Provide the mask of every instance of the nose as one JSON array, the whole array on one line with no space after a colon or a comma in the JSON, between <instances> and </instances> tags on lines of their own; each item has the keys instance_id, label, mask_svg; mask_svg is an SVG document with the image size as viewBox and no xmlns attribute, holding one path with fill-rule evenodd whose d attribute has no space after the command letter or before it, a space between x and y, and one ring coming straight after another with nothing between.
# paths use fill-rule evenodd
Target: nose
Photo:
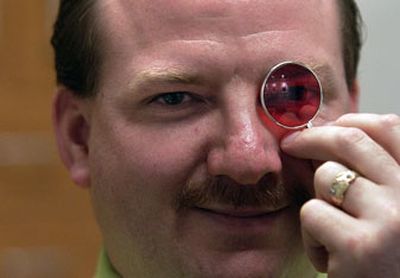
<instances>
[{"instance_id":1,"label":"nose","mask_svg":"<svg viewBox=\"0 0 400 278\"><path fill-rule=\"evenodd\" d=\"M224 112L221 120L222 124L218 134L218 139L209 152L207 160L208 168L209 173L214 176L227 176L239 183L248 185L255 184L264 176L269 173L278 173L281 169L281 161L279 155L279 145L273 133L269 131L263 123L258 115L255 103L254 101L252 105L238 105L237 108L232 107Z\"/></svg>"}]
</instances>

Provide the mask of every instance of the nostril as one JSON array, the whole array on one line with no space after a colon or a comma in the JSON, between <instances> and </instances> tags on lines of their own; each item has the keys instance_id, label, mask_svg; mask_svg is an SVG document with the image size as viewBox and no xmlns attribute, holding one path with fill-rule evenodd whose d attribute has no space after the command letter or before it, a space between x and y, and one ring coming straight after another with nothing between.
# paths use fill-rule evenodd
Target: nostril
<instances>
[{"instance_id":1,"label":"nostril","mask_svg":"<svg viewBox=\"0 0 400 278\"><path fill-rule=\"evenodd\" d=\"M271 133L263 124L258 117L255 109L250 110L243 109L236 113L231 113L227 114L224 123L223 128L217 132L218 139L213 142L207 154L207 165L210 176L227 176L241 184L255 184L264 176L269 173L279 173L281 168L281 163L279 155L279 146L275 134Z\"/></svg>"},{"instance_id":2,"label":"nostril","mask_svg":"<svg viewBox=\"0 0 400 278\"><path fill-rule=\"evenodd\" d=\"M268 145L262 145L244 141L240 145L236 140L236 144L231 144L222 148L212 151L214 152L209 153L208 162L209 173L214 176L224 175L229 177L241 184L256 184L264 175L271 173L279 173L281 169L281 162L278 151L278 148L272 144Z\"/></svg>"}]
</instances>

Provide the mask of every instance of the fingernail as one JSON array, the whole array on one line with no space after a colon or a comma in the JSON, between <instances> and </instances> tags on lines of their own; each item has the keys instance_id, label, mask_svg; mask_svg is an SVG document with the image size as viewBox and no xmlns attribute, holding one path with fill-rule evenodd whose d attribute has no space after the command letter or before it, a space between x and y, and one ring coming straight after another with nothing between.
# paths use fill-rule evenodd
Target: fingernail
<instances>
[{"instance_id":1,"label":"fingernail","mask_svg":"<svg viewBox=\"0 0 400 278\"><path fill-rule=\"evenodd\" d=\"M292 143L298 136L300 133L300 131L296 131L296 132L291 133L282 139L281 144L282 145L288 145Z\"/></svg>"}]
</instances>

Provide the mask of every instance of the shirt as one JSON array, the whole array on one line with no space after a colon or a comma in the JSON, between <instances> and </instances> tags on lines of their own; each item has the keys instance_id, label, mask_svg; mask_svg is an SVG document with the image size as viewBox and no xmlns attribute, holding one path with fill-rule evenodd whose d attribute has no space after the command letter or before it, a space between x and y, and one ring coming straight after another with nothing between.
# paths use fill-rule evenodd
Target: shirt
<instances>
[{"instance_id":1,"label":"shirt","mask_svg":"<svg viewBox=\"0 0 400 278\"><path fill-rule=\"evenodd\" d=\"M94 278L121 278L121 276L117 274L113 267L112 266L104 250L102 250L100 254L96 271L96 274ZM325 274L320 274L322 273L318 274L316 278L325 278L328 276Z\"/></svg>"}]
</instances>

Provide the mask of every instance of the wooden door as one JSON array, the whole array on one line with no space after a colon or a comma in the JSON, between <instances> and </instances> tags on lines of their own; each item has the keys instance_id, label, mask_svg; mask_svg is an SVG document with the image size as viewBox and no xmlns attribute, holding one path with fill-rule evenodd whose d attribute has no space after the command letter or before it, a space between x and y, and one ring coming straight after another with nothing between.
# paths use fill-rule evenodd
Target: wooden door
<instances>
[{"instance_id":1,"label":"wooden door","mask_svg":"<svg viewBox=\"0 0 400 278\"><path fill-rule=\"evenodd\" d=\"M91 211L88 193L72 184L56 153L50 118L52 97L55 87L52 56L49 40L52 25L58 2L54 0L0 0L0 277L24 278L41 277L93 277L97 255L100 245L100 237Z\"/></svg>"}]
</instances>

